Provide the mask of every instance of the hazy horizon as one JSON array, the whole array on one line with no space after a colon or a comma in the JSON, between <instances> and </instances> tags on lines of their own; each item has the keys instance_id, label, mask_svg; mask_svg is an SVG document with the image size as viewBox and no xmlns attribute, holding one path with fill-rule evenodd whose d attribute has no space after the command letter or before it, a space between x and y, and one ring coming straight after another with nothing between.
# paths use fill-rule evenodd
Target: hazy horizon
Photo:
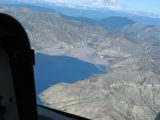
<instances>
[{"instance_id":1,"label":"hazy horizon","mask_svg":"<svg viewBox=\"0 0 160 120\"><path fill-rule=\"evenodd\" d=\"M17 3L30 3L38 5L39 3L43 4L58 4L68 6L75 6L73 7L80 6L87 6L99 8L110 8L116 10L122 10L135 12L134 11L144 12L152 14L160 15L160 11L159 4L160 6L160 1L156 0L138 0L130 1L132 0L81 0L77 1L73 0L31 0L33 1L25 0L1 0L0 4L1 3L12 3L10 4Z\"/></svg>"}]
</instances>

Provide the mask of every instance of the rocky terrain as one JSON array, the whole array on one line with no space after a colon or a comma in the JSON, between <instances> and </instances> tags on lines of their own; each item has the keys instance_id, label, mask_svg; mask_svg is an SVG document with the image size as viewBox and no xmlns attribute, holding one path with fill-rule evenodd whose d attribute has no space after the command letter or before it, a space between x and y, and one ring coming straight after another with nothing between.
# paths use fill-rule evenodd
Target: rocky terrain
<instances>
[{"instance_id":1,"label":"rocky terrain","mask_svg":"<svg viewBox=\"0 0 160 120\"><path fill-rule=\"evenodd\" d=\"M159 68L149 54L145 54L142 49L135 45L131 42L127 40L123 40L119 38L115 39L112 39L112 47L107 48L103 49L103 52L99 52L99 54L105 57L110 60L110 66L111 70L108 73L95 76L90 78L86 80L79 81L73 84L62 83L57 85L54 85L45 91L40 95L41 100L43 101L45 105L54 108L85 117L92 119L99 120L154 120L160 109L160 83L159 85L160 76L158 70ZM122 49L120 45L123 45ZM130 51L134 49L136 51ZM102 45L107 45L106 43Z\"/></svg>"},{"instance_id":2,"label":"rocky terrain","mask_svg":"<svg viewBox=\"0 0 160 120\"><path fill-rule=\"evenodd\" d=\"M45 105L51 108L57 109L74 114L95 120L154 120L160 109L160 42L160 27L158 26L149 25L138 23L127 18L116 18L120 20L125 19L125 23L120 22L116 31L113 31L115 25L110 25L109 21L112 21L115 17L107 18L101 21L92 21L92 25L88 23L88 19L83 19L69 17L53 11L51 12L43 12L21 7L7 7L1 6L0 11L1 12L7 13L15 17L23 24L29 35L32 47L37 50L47 54L56 55L65 55L77 57L83 60L91 62L95 64L100 64L107 65L110 69L109 73L93 76L85 80L82 80L72 84L62 83L54 85L49 88L40 94L40 98Z\"/></svg>"}]
</instances>

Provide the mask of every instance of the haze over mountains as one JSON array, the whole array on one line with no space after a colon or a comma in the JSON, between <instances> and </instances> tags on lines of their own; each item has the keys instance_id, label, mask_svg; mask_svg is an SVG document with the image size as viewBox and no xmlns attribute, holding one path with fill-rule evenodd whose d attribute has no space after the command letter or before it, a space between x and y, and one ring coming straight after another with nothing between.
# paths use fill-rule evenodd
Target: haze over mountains
<instances>
[{"instance_id":1,"label":"haze over mountains","mask_svg":"<svg viewBox=\"0 0 160 120\"><path fill-rule=\"evenodd\" d=\"M141 12L143 11L143 6L139 7L139 10L138 10L133 7L138 7L138 6L143 3L140 1L135 1L136 3L140 3L138 4L133 4L133 6L132 7L127 5L128 2L126 0L126 3L122 3L122 1L120 0L82 0L78 1L70 0L2 0L0 3L11 4L16 4L14 3L21 5L29 4L30 6L31 4L33 5L53 8L55 5L59 7L73 8L77 9L96 10L104 11L109 10L113 12L126 12L128 14L143 16L147 16L156 18L160 18L160 14L157 12L160 10L151 10L156 7L158 7L159 2L153 1L153 3L156 2L157 4L158 5L154 4L156 6L154 7L153 4L149 4L148 1L144 4L146 4L145 6L149 5L150 7L150 9L149 10L145 10L145 12ZM131 2L129 3L133 3L135 2Z\"/></svg>"},{"instance_id":2,"label":"haze over mountains","mask_svg":"<svg viewBox=\"0 0 160 120\"><path fill-rule=\"evenodd\" d=\"M65 15L55 11L45 11L31 7L18 6L0 6L0 12L7 13L17 18L24 26L30 38L32 47L37 51L52 55L63 55L75 57L85 61L93 63L96 65L101 64L109 67L110 71L106 73L90 77L90 78L70 84L66 83L62 83L54 85L40 94L40 98L44 104L49 107L54 108L85 117L96 120L154 120L160 109L160 35L160 26L141 23L134 20L128 17L120 16L111 16L104 19L96 20L83 17L73 17Z\"/></svg>"}]
</instances>

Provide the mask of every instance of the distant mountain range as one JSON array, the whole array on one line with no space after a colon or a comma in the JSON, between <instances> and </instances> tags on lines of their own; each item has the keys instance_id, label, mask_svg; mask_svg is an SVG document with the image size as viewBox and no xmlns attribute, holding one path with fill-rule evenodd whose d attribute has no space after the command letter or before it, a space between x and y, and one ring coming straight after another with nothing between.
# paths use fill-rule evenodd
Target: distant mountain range
<instances>
[{"instance_id":1,"label":"distant mountain range","mask_svg":"<svg viewBox=\"0 0 160 120\"><path fill-rule=\"evenodd\" d=\"M99 11L105 10L105 11L107 10L119 12L125 12L125 13L134 15L147 17L156 18L160 18L160 15L152 13L142 12L134 10L127 6L120 3L116 0L95 0L86 2L82 1L81 2L77 1L75 2L68 0L30 0L32 1L24 0L4 0L0 1L1 4L5 3L6 4L15 4L24 5L28 4L30 5L48 7L53 8L55 6L60 7L64 7L76 9L93 10Z\"/></svg>"},{"instance_id":2,"label":"distant mountain range","mask_svg":"<svg viewBox=\"0 0 160 120\"><path fill-rule=\"evenodd\" d=\"M62 6L76 8L82 8L84 9L91 8L89 9L93 8L91 9L100 8L104 8L116 10L123 10L127 9L127 7L122 5L121 4L116 1L118 0L98 0L82 2L77 2L79 1L75 2L66 0L40 0L42 1L36 0L29 1L27 0L4 0L6 1L1 1L0 3L7 3L11 4L9 3L24 4L24 3L27 4L25 3L30 4L40 4L49 5L47 6L51 5L52 6L53 4L58 6Z\"/></svg>"},{"instance_id":3,"label":"distant mountain range","mask_svg":"<svg viewBox=\"0 0 160 120\"><path fill-rule=\"evenodd\" d=\"M100 43L106 39L112 39L112 37L120 36L126 38L135 43L139 43L148 42L155 48L153 52L157 54L157 50L159 50L160 36L160 26L150 25L138 22L127 17L115 16L109 17L102 19L99 20L91 19L83 17L77 17L67 16L58 12L48 9L39 7L27 6L1 6L0 11L1 12L7 13L17 18L23 25L26 29L30 37L32 46L38 51L51 48L57 49L61 48L63 49L88 47L95 48L100 45L98 44Z\"/></svg>"},{"instance_id":4,"label":"distant mountain range","mask_svg":"<svg viewBox=\"0 0 160 120\"><path fill-rule=\"evenodd\" d=\"M124 11L116 11L109 9L101 9L103 8L92 9L88 8L90 9L77 8L62 6L58 6L54 4L49 5L47 4L43 4L39 3L38 5L32 4L24 4L20 3L18 4L1 4L1 6L15 6L17 8L26 7L31 9L34 10L50 12L56 12L61 13L68 16L74 17L87 18L96 20L100 20L104 19L108 17L116 16L121 17L126 17L132 19L132 20L140 22L145 24L154 25L160 25L160 18L157 16L152 15L144 13L138 13L140 14L132 13L131 11L131 13Z\"/></svg>"}]
</instances>

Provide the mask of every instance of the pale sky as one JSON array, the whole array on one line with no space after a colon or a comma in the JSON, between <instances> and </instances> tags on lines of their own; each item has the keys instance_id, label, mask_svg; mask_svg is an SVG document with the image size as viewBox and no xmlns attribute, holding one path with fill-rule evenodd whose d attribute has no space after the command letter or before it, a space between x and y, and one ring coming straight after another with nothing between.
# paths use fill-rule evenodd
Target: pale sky
<instances>
[{"instance_id":1,"label":"pale sky","mask_svg":"<svg viewBox=\"0 0 160 120\"><path fill-rule=\"evenodd\" d=\"M124 4L137 10L143 11L157 13L155 14L160 14L160 0L117 0L122 4Z\"/></svg>"},{"instance_id":2,"label":"pale sky","mask_svg":"<svg viewBox=\"0 0 160 120\"><path fill-rule=\"evenodd\" d=\"M62 3L73 4L77 5L81 4L79 5L84 5L88 3L89 3L89 4L94 2L96 1L100 2L109 1L115 1L121 4L129 7L138 11L140 11L152 13L159 14L160 16L160 0L0 0L0 2L8 2L6 3L12 2L16 3L16 1L20 1L24 2L24 1L28 2L28 3L32 1L33 3L33 1L37 4L39 2L55 2Z\"/></svg>"}]
</instances>

